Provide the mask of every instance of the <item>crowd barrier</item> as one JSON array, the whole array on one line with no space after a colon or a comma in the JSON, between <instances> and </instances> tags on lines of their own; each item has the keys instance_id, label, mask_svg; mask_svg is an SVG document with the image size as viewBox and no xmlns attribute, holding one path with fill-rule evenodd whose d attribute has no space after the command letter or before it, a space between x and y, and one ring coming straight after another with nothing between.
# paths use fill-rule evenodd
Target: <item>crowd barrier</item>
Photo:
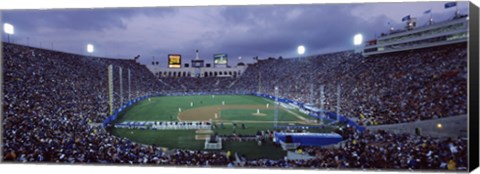
<instances>
[{"instance_id":1,"label":"crowd barrier","mask_svg":"<svg viewBox=\"0 0 480 174\"><path fill-rule=\"evenodd\" d=\"M113 126L116 128L138 129L164 130L190 130L207 129L211 129L211 125L213 125L209 122L201 121L147 121L124 121L126 122L117 123Z\"/></svg>"}]
</instances>

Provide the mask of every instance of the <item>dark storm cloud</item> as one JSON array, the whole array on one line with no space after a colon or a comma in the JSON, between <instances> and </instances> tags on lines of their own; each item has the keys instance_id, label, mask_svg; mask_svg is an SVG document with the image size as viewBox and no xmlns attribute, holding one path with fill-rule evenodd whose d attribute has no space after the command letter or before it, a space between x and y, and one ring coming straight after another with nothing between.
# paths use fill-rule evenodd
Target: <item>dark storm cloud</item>
<instances>
[{"instance_id":1,"label":"dark storm cloud","mask_svg":"<svg viewBox=\"0 0 480 174\"><path fill-rule=\"evenodd\" d=\"M350 10L359 5L296 5L284 6L264 6L254 7L238 6L225 8L221 13L225 19L225 27L233 27L250 26L246 32L232 33L228 33L231 35L222 35L222 32L216 33L221 35L216 42L221 46L220 50L227 50L232 53L242 55L246 54L250 56L261 54L260 56L275 55L290 52L286 50L293 50L300 44L306 45L308 49L314 49L309 52L318 53L320 49L332 48L341 49L351 49L351 39L354 34L364 32L372 37L372 33L380 31L380 28L373 32L371 26L381 26L386 23L387 18L381 15L368 21L362 20L352 14ZM214 39L208 34L198 40L203 40Z\"/></svg>"},{"instance_id":2,"label":"dark storm cloud","mask_svg":"<svg viewBox=\"0 0 480 174\"><path fill-rule=\"evenodd\" d=\"M143 14L149 16L155 16L173 12L173 8L164 7L162 8L119 8L97 9L79 9L45 10L13 10L3 11L2 15L3 21L9 22L18 28L20 28L25 31L35 32L43 28L51 28L57 30L95 31L104 31L113 28L118 28L125 29L128 21L132 16Z\"/></svg>"},{"instance_id":3,"label":"dark storm cloud","mask_svg":"<svg viewBox=\"0 0 480 174\"><path fill-rule=\"evenodd\" d=\"M389 3L289 5L235 6L136 8L41 10L3 11L3 21L13 23L17 29L14 38L20 43L25 43L25 37L30 37L30 44L34 38L36 46L46 42L55 44L54 49L68 52L83 53L85 43L93 43L96 47L95 55L101 56L130 58L139 54L143 63L149 63L154 56L166 64L167 54L172 53L182 54L186 63L195 56L195 50L199 48L201 57L210 63L214 53L227 53L233 60L241 56L250 61L252 56L269 57L296 57L296 46L303 44L307 50L306 54L310 55L354 49L352 37L357 33L362 33L365 39L371 39L389 30L388 22L397 29L403 27L402 17L410 14L419 18L418 26L424 25L428 18L423 11L432 8L434 19L440 21L447 19L452 13L452 9L445 10L442 2L417 3ZM459 3L460 8L466 14L465 7L467 3Z\"/></svg>"}]
</instances>

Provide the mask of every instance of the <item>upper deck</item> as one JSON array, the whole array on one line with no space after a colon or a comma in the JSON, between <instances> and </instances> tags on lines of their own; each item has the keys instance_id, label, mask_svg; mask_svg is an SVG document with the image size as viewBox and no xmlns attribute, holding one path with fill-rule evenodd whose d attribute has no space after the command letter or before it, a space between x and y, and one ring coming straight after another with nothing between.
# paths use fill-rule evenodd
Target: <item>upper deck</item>
<instances>
[{"instance_id":1,"label":"upper deck","mask_svg":"<svg viewBox=\"0 0 480 174\"><path fill-rule=\"evenodd\" d=\"M363 51L364 56L402 51L407 50L437 46L450 44L463 42L467 42L468 34L468 21L469 19L467 15L462 15L450 20L408 30L393 32L389 34L385 34L375 39L367 41L364 46Z\"/></svg>"}]
</instances>

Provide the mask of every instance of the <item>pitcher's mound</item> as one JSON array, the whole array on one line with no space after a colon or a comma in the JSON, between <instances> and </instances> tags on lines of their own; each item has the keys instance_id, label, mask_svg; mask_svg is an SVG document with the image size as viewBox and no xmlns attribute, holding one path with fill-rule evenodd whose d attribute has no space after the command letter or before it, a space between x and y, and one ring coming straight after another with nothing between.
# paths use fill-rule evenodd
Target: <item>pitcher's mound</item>
<instances>
[{"instance_id":1,"label":"pitcher's mound","mask_svg":"<svg viewBox=\"0 0 480 174\"><path fill-rule=\"evenodd\" d=\"M267 114L261 113L252 113L253 116L267 116Z\"/></svg>"}]
</instances>

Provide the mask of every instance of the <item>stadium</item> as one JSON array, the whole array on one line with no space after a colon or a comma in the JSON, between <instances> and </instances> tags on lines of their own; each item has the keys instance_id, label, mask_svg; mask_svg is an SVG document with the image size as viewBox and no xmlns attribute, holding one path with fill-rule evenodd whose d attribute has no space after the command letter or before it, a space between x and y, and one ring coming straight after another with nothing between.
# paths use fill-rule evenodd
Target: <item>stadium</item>
<instances>
[{"instance_id":1,"label":"stadium","mask_svg":"<svg viewBox=\"0 0 480 174\"><path fill-rule=\"evenodd\" d=\"M456 13L453 18L423 27L415 28L415 20L408 18L405 30L392 32L365 42L351 50L287 58L255 58L253 63L239 63L233 67L227 65L228 55L214 54L214 64L208 64L206 60L199 58L199 50L189 65L183 64L181 55L168 54L168 68L160 68L155 61L147 65L139 63L138 58L122 59L76 54L2 41L3 66L2 161L10 163L121 164L139 165L279 168L356 169L468 170L467 101L467 61L468 15Z\"/></svg>"}]
</instances>

